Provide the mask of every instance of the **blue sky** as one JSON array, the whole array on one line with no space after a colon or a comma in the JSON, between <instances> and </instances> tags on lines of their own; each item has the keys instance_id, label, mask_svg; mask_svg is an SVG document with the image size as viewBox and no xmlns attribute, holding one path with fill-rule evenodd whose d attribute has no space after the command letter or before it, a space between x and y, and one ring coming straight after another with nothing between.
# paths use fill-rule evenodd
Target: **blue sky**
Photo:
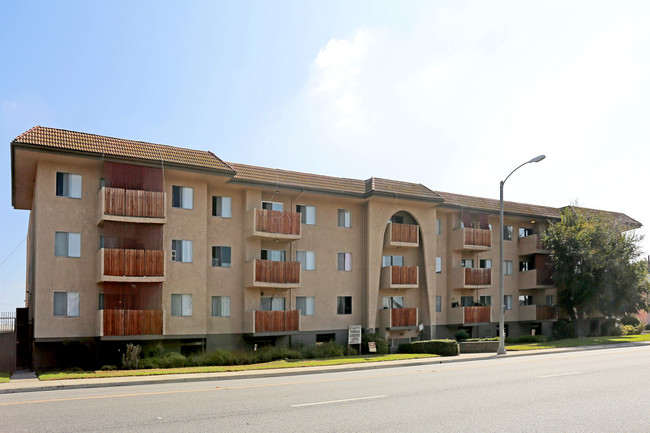
<instances>
[{"instance_id":1,"label":"blue sky","mask_svg":"<svg viewBox=\"0 0 650 433\"><path fill-rule=\"evenodd\" d=\"M514 167L540 153L548 155L545 161L522 168L506 184L506 199L560 207L576 201L582 206L620 211L650 225L648 195L650 92L650 3L643 1L609 2L431 1L423 2L336 1L320 2L277 1L166 2L4 1L0 6L0 140L5 146L0 155L0 217L6 228L0 246L0 262L20 243L15 253L0 267L0 311L21 306L24 298L25 252L28 212L12 209L9 142L34 124L213 151L224 160L353 178L376 176L423 183L432 189L498 198L498 184ZM649 255L650 238L642 244Z\"/></svg>"}]
</instances>

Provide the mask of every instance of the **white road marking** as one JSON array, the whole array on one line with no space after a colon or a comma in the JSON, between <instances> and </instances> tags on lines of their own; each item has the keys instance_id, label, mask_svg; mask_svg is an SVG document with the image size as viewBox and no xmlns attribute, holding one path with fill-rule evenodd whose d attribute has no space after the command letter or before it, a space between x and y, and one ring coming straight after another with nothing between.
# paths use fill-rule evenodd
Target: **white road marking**
<instances>
[{"instance_id":1,"label":"white road marking","mask_svg":"<svg viewBox=\"0 0 650 433\"><path fill-rule=\"evenodd\" d=\"M320 402L308 403L301 404L291 405L291 407L299 407L319 405L336 403L343 402L355 401L360 400L373 399L387 397L387 395L376 395L378 396L373 396L354 398L338 400Z\"/></svg>"},{"instance_id":2,"label":"white road marking","mask_svg":"<svg viewBox=\"0 0 650 433\"><path fill-rule=\"evenodd\" d=\"M556 377L563 376L580 374L580 372L569 372L567 373L562 373L550 375L540 376L535 377L538 379Z\"/></svg>"}]
</instances>

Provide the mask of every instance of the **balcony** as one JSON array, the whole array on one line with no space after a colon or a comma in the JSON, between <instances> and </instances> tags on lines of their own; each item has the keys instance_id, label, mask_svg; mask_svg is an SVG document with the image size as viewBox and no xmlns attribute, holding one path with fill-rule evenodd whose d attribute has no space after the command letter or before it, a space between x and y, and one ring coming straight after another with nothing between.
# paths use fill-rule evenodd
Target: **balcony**
<instances>
[{"instance_id":1,"label":"balcony","mask_svg":"<svg viewBox=\"0 0 650 433\"><path fill-rule=\"evenodd\" d=\"M389 223L389 227L386 231L384 243L385 247L419 247L419 234L418 225L411 224Z\"/></svg>"},{"instance_id":2,"label":"balcony","mask_svg":"<svg viewBox=\"0 0 650 433\"><path fill-rule=\"evenodd\" d=\"M97 263L97 282L131 282L152 283L165 281L165 252L161 250L119 249L108 249L102 248L97 253L96 259Z\"/></svg>"},{"instance_id":3,"label":"balcony","mask_svg":"<svg viewBox=\"0 0 650 433\"><path fill-rule=\"evenodd\" d=\"M407 329L419 326L418 325L418 308L396 308L392 309L385 309L379 310L379 327L383 329L394 330Z\"/></svg>"},{"instance_id":4,"label":"balcony","mask_svg":"<svg viewBox=\"0 0 650 433\"><path fill-rule=\"evenodd\" d=\"M544 249L541 242L541 236L537 234L526 236L518 239L518 255L544 254L549 254L551 250Z\"/></svg>"},{"instance_id":5,"label":"balcony","mask_svg":"<svg viewBox=\"0 0 650 433\"><path fill-rule=\"evenodd\" d=\"M491 322L491 306L474 306L472 307L455 307L450 309L448 321L449 324L466 324L487 323Z\"/></svg>"},{"instance_id":6,"label":"balcony","mask_svg":"<svg viewBox=\"0 0 650 433\"><path fill-rule=\"evenodd\" d=\"M261 311L247 311L245 318L245 333L250 334L275 335L282 335L300 332L300 310Z\"/></svg>"},{"instance_id":7,"label":"balcony","mask_svg":"<svg viewBox=\"0 0 650 433\"><path fill-rule=\"evenodd\" d=\"M557 307L551 306L523 305L525 306L519 306L518 317L518 321L536 321L553 320L557 320Z\"/></svg>"},{"instance_id":8,"label":"balcony","mask_svg":"<svg viewBox=\"0 0 650 433\"><path fill-rule=\"evenodd\" d=\"M251 236L260 238L290 241L301 239L301 224L300 213L268 210L264 209L254 209L246 213L246 227L250 227L252 231Z\"/></svg>"},{"instance_id":9,"label":"balcony","mask_svg":"<svg viewBox=\"0 0 650 433\"><path fill-rule=\"evenodd\" d=\"M166 193L162 192L158 192L117 188L102 187L98 194L98 224L108 221L134 223L165 224Z\"/></svg>"},{"instance_id":10,"label":"balcony","mask_svg":"<svg viewBox=\"0 0 650 433\"><path fill-rule=\"evenodd\" d=\"M387 266L381 268L380 277L380 289L398 289L419 288L419 277L418 266Z\"/></svg>"},{"instance_id":11,"label":"balcony","mask_svg":"<svg viewBox=\"0 0 650 433\"><path fill-rule=\"evenodd\" d=\"M453 268L451 271L451 277L449 282L451 289L481 288L491 286L491 269L487 268Z\"/></svg>"},{"instance_id":12,"label":"balcony","mask_svg":"<svg viewBox=\"0 0 650 433\"><path fill-rule=\"evenodd\" d=\"M453 230L451 237L451 248L455 251L487 251L491 249L492 231L487 229L469 228L458 228Z\"/></svg>"},{"instance_id":13,"label":"balcony","mask_svg":"<svg viewBox=\"0 0 650 433\"><path fill-rule=\"evenodd\" d=\"M162 310L112 310L99 310L99 336L104 337L113 336L162 335L163 325L163 319Z\"/></svg>"},{"instance_id":14,"label":"balcony","mask_svg":"<svg viewBox=\"0 0 650 433\"><path fill-rule=\"evenodd\" d=\"M246 263L246 287L252 287L275 288L284 289L299 288L300 284L301 270L299 262L288 262L264 260L255 259Z\"/></svg>"},{"instance_id":15,"label":"balcony","mask_svg":"<svg viewBox=\"0 0 650 433\"><path fill-rule=\"evenodd\" d=\"M519 272L518 277L518 287L520 290L533 289L544 288L542 289L553 287L553 283L551 279L551 274L550 270L542 269L534 269L532 270Z\"/></svg>"}]
</instances>

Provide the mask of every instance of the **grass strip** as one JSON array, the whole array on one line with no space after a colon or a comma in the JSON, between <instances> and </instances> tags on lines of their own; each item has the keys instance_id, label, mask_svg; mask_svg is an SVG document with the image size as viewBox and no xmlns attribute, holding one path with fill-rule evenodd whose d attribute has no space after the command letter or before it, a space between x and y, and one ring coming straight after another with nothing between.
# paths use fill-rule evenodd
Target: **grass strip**
<instances>
[{"instance_id":1,"label":"grass strip","mask_svg":"<svg viewBox=\"0 0 650 433\"><path fill-rule=\"evenodd\" d=\"M0 372L0 383L4 383L9 382L10 378L10 373L6 372Z\"/></svg>"},{"instance_id":2,"label":"grass strip","mask_svg":"<svg viewBox=\"0 0 650 433\"><path fill-rule=\"evenodd\" d=\"M39 373L38 376L41 381L72 379L147 376L198 373L231 372L250 370L259 370L289 368L326 366L388 361L425 358L435 357L439 355L423 354L391 354L389 355L370 355L350 357L308 360L281 360L257 364L229 366L208 366L159 369L125 370L103 371L99 370L95 371L69 372L64 371Z\"/></svg>"},{"instance_id":3,"label":"grass strip","mask_svg":"<svg viewBox=\"0 0 650 433\"><path fill-rule=\"evenodd\" d=\"M641 334L639 335L613 336L590 337L565 339L550 341L539 343L534 343L511 345L506 345L506 350L516 351L520 351L546 349L561 348L599 345L616 344L625 343L650 341L650 334Z\"/></svg>"}]
</instances>

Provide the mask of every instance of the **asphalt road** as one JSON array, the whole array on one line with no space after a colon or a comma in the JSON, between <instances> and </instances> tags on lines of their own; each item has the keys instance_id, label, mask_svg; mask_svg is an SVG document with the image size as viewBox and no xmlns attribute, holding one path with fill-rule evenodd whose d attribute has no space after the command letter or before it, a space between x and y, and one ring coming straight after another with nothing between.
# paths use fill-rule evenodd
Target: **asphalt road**
<instances>
[{"instance_id":1,"label":"asphalt road","mask_svg":"<svg viewBox=\"0 0 650 433\"><path fill-rule=\"evenodd\" d=\"M350 431L373 432L498 432L650 432L650 346L639 346L520 357L501 357L489 360L335 373L329 373L282 377L52 391L0 395L0 432L72 432L95 431L138 432L142 431L169 432L229 431L236 432L335 432Z\"/></svg>"}]
</instances>

